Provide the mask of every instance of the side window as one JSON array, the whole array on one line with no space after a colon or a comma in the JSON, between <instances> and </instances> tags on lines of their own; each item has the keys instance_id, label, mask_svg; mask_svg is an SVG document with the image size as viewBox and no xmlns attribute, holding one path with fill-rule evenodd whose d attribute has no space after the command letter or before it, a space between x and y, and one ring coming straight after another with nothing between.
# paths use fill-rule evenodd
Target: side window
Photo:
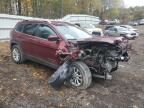
<instances>
[{"instance_id":1,"label":"side window","mask_svg":"<svg viewBox=\"0 0 144 108\"><path fill-rule=\"evenodd\" d=\"M36 36L46 39L48 38L48 36L52 35L56 35L56 33L48 26L43 24L39 24L41 25L39 26L37 31L35 33Z\"/></svg>"},{"instance_id":2,"label":"side window","mask_svg":"<svg viewBox=\"0 0 144 108\"><path fill-rule=\"evenodd\" d=\"M112 27L108 29L111 31L116 31L113 29L116 29Z\"/></svg>"},{"instance_id":3,"label":"side window","mask_svg":"<svg viewBox=\"0 0 144 108\"><path fill-rule=\"evenodd\" d=\"M114 31L117 32L118 31L117 28L114 28Z\"/></svg>"},{"instance_id":4,"label":"side window","mask_svg":"<svg viewBox=\"0 0 144 108\"><path fill-rule=\"evenodd\" d=\"M34 35L34 31L36 30L37 24L28 24L24 26L23 33L29 34L30 35Z\"/></svg>"},{"instance_id":5,"label":"side window","mask_svg":"<svg viewBox=\"0 0 144 108\"><path fill-rule=\"evenodd\" d=\"M21 32L22 32L22 30L24 26L24 24L18 24L15 28L16 31Z\"/></svg>"}]
</instances>

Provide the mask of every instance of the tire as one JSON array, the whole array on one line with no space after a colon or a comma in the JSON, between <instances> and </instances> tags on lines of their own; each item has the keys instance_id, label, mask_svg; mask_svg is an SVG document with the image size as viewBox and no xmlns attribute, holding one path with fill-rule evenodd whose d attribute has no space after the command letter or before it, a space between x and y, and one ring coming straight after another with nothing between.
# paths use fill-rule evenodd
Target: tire
<instances>
[{"instance_id":1,"label":"tire","mask_svg":"<svg viewBox=\"0 0 144 108\"><path fill-rule=\"evenodd\" d=\"M74 71L70 80L69 81L70 85L73 87L75 87L79 89L87 89L91 84L92 80L92 76L90 70L86 64L82 62L78 61L73 63L72 62L71 67L73 70Z\"/></svg>"},{"instance_id":2,"label":"tire","mask_svg":"<svg viewBox=\"0 0 144 108\"><path fill-rule=\"evenodd\" d=\"M11 55L12 59L15 63L20 64L24 62L25 60L25 59L20 47L17 45L13 45L11 51Z\"/></svg>"}]
</instances>

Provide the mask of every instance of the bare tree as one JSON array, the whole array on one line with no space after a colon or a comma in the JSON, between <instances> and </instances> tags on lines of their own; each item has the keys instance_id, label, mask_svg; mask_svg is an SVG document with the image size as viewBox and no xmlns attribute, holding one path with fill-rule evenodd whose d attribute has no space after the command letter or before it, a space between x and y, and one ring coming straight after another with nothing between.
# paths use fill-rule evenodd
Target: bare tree
<instances>
[{"instance_id":1,"label":"bare tree","mask_svg":"<svg viewBox=\"0 0 144 108\"><path fill-rule=\"evenodd\" d=\"M17 4L16 0L11 0L11 6L12 14L17 14Z\"/></svg>"}]
</instances>

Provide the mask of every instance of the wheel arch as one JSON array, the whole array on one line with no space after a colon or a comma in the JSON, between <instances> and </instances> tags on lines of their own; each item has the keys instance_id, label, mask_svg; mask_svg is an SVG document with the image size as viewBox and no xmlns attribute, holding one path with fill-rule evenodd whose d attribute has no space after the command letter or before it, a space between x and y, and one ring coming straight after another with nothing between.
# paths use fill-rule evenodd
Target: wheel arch
<instances>
[{"instance_id":1,"label":"wheel arch","mask_svg":"<svg viewBox=\"0 0 144 108\"><path fill-rule=\"evenodd\" d=\"M19 45L19 42L13 41L12 41L10 45L10 48L11 50L14 45Z\"/></svg>"},{"instance_id":2,"label":"wheel arch","mask_svg":"<svg viewBox=\"0 0 144 108\"><path fill-rule=\"evenodd\" d=\"M88 65L81 61L76 61L71 64L79 68L83 75L83 79L84 77L83 81L84 81L81 86L77 87L79 89L87 89L89 86L90 88L90 86L92 82L92 74L88 66L86 66Z\"/></svg>"}]
</instances>

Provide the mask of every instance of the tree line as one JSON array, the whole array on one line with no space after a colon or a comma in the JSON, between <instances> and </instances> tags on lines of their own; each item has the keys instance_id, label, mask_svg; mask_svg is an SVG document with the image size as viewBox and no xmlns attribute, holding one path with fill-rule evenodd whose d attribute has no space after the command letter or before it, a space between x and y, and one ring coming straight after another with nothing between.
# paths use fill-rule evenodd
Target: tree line
<instances>
[{"instance_id":1,"label":"tree line","mask_svg":"<svg viewBox=\"0 0 144 108\"><path fill-rule=\"evenodd\" d=\"M115 18L122 19L135 19L140 18L144 16L144 7L138 8L140 7L132 8L127 8L129 9L124 8L124 4L123 0L0 0L0 13L4 13L20 15L37 17L48 18L60 18L68 14L87 14L97 16L104 19L117 19Z\"/></svg>"}]
</instances>

